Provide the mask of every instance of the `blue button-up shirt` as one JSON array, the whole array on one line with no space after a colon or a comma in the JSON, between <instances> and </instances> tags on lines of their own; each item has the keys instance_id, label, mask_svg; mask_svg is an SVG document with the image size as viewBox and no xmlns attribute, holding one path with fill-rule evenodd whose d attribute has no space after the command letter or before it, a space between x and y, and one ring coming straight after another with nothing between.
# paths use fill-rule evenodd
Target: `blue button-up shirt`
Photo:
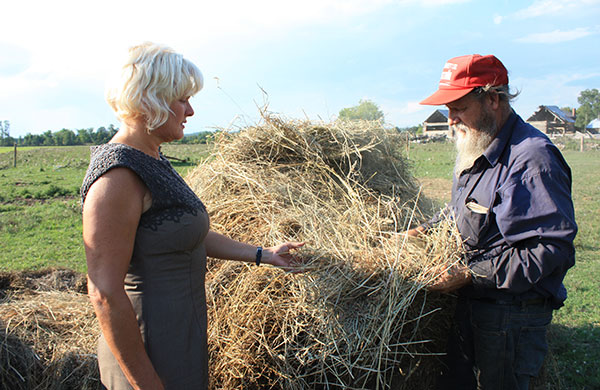
<instances>
[{"instance_id":1,"label":"blue button-up shirt","mask_svg":"<svg viewBox=\"0 0 600 390\"><path fill-rule=\"evenodd\" d=\"M566 298L566 291L562 283L567 270L574 265L575 257L573 242L577 231L571 194L571 171L560 152L544 134L525 122L513 112L496 137L471 168L454 177L451 202L443 213L451 213L465 242L467 261L473 272L472 284L461 289L460 293L473 297L497 299L522 300L542 297L549 298L557 309Z\"/></svg>"}]
</instances>

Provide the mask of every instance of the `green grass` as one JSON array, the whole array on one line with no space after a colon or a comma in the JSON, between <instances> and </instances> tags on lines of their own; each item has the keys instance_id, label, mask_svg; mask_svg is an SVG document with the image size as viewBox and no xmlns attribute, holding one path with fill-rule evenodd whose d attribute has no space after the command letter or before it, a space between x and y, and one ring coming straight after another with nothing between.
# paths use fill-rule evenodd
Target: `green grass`
<instances>
[{"instance_id":1,"label":"green grass","mask_svg":"<svg viewBox=\"0 0 600 390\"><path fill-rule=\"evenodd\" d=\"M66 147L46 147L18 150L17 168L13 168L13 153L0 153L0 271L30 270L51 267L65 267L85 272L85 261L81 237L81 219L79 205L79 188L89 161L89 147L83 146ZM600 284L600 175L600 150L590 150L580 154L574 147L566 150L564 154L573 171L573 194L579 231L576 239L577 265L568 272L565 282L569 295L565 306L556 312L550 331L550 371L555 373L552 383L559 382L562 389L600 389ZM409 157L415 177L422 179L435 179L450 186L455 149L451 143L410 144ZM183 176L207 155L206 145L165 145L163 154L185 161L172 163ZM546 388L558 388L553 384L547 384Z\"/></svg>"},{"instance_id":2,"label":"green grass","mask_svg":"<svg viewBox=\"0 0 600 390\"><path fill-rule=\"evenodd\" d=\"M0 146L0 154L2 153L6 153L10 152L14 154L14 146ZM27 146L25 147L18 147L18 153L20 153L22 151L26 151L36 149L40 148L39 147Z\"/></svg>"},{"instance_id":3,"label":"green grass","mask_svg":"<svg viewBox=\"0 0 600 390\"><path fill-rule=\"evenodd\" d=\"M81 146L55 147L37 148L23 151L19 150L17 154L17 167L14 169L14 157L12 153L6 153L0 154L0 202L28 199L49 199L62 196L77 196L79 187L81 183L81 172L85 170L89 162L89 147Z\"/></svg>"},{"instance_id":4,"label":"green grass","mask_svg":"<svg viewBox=\"0 0 600 390\"><path fill-rule=\"evenodd\" d=\"M576 266L567 273L565 281L569 296L563 308L555 312L551 333L551 349L556 358L561 378L569 389L600 389L600 277L600 212L600 150L581 153L574 151L565 151L564 156L573 170L573 198L575 206L576 219L579 229L575 242L576 254Z\"/></svg>"},{"instance_id":5,"label":"green grass","mask_svg":"<svg viewBox=\"0 0 600 390\"><path fill-rule=\"evenodd\" d=\"M80 207L79 189L89 162L89 146L70 146L66 147L42 147L25 150L18 149L17 160L17 168L13 167L13 154L9 153L0 154L0 270L4 271L40 269L50 267L65 267L84 272L86 267L83 247L81 240L82 229ZM162 149L165 155L177 158L184 161L173 161L173 166L183 176L207 155L207 145L167 145Z\"/></svg>"},{"instance_id":6,"label":"green grass","mask_svg":"<svg viewBox=\"0 0 600 390\"><path fill-rule=\"evenodd\" d=\"M71 198L61 198L48 201L38 202L16 202L0 205L0 245L1 255L0 269L5 270L39 269L49 267L67 267L81 272L85 271L85 260L81 237L82 232L78 200Z\"/></svg>"},{"instance_id":7,"label":"green grass","mask_svg":"<svg viewBox=\"0 0 600 390\"><path fill-rule=\"evenodd\" d=\"M413 173L416 178L435 178L446 179L452 182L452 177L455 155L455 149L453 144L449 142L433 142L422 144L411 144L407 154L410 162L413 168Z\"/></svg>"}]
</instances>

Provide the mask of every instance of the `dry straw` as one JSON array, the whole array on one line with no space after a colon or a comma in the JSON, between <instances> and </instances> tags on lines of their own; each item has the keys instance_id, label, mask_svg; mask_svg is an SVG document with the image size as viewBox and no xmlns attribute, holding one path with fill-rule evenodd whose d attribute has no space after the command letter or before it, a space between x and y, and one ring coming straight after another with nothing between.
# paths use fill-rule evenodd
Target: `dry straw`
<instances>
[{"instance_id":1,"label":"dry straw","mask_svg":"<svg viewBox=\"0 0 600 390\"><path fill-rule=\"evenodd\" d=\"M441 298L427 295L424 288L439 274L461 257L461 241L450 221L442 224L431 235L421 240L408 240L400 233L429 214L419 199L419 190L401 153L400 137L385 130L378 122L340 122L325 124L283 120L265 115L263 124L229 135L225 134L216 142L214 155L186 178L210 210L211 228L243 241L266 245L288 240L306 241L302 255L306 262L303 274L289 274L270 267L250 267L239 263L211 261L207 280L211 389L429 389L438 366L437 358L447 323L447 313L439 310ZM85 279L70 271L58 270L42 273L0 274L0 389L99 389L95 350L99 329L85 291Z\"/></svg>"},{"instance_id":2,"label":"dry straw","mask_svg":"<svg viewBox=\"0 0 600 390\"><path fill-rule=\"evenodd\" d=\"M246 242L269 245L286 240L299 240L308 243L302 253L306 263L303 274L289 274L267 267L256 268L229 262L211 261L207 282L207 295L209 302L209 340L212 388L225 389L281 388L286 389L379 389L426 388L435 374L437 361L434 357L443 348L431 341L440 339L447 318L436 312L437 304L426 298L424 289L436 276L458 260L462 252L461 240L450 222L445 223L425 239L408 241L401 232L423 219L423 202L419 202L419 190L400 151L401 138L377 122L338 122L326 124L284 120L264 114L264 123L218 139L214 154L187 177L188 182L206 204L211 214L211 228Z\"/></svg>"},{"instance_id":3,"label":"dry straw","mask_svg":"<svg viewBox=\"0 0 600 390\"><path fill-rule=\"evenodd\" d=\"M66 270L48 270L40 272L13 274L0 274L0 388L13 390L50 389L99 389L98 371L96 362L95 345L99 330L93 311L86 294L80 292L85 289L85 279L75 272Z\"/></svg>"}]
</instances>

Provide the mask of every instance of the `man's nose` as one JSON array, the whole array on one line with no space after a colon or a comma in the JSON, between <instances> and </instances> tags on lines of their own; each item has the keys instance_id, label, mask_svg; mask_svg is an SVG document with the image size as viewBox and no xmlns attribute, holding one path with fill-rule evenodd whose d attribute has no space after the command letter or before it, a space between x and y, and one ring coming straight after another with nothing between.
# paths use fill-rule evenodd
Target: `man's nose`
<instances>
[{"instance_id":1,"label":"man's nose","mask_svg":"<svg viewBox=\"0 0 600 390\"><path fill-rule=\"evenodd\" d=\"M459 117L457 115L453 115L453 114L450 110L449 112L448 119L448 123L450 126L459 124L461 122Z\"/></svg>"}]
</instances>

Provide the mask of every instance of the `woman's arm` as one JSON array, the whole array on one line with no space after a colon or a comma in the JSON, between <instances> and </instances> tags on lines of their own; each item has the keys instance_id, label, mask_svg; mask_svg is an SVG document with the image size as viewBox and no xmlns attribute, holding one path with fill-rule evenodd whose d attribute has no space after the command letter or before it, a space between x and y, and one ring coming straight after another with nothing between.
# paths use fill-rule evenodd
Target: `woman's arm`
<instances>
[{"instance_id":1,"label":"woman's arm","mask_svg":"<svg viewBox=\"0 0 600 390\"><path fill-rule=\"evenodd\" d=\"M210 230L205 240L205 244L208 256L221 259L250 262L254 262L256 258L257 248L256 246L240 242L227 237ZM292 271L296 269L294 262L294 257L289 251L300 248L305 243L291 242L287 242L274 247L264 248L262 256L261 263L269 264L275 266L280 267L287 271Z\"/></svg>"},{"instance_id":2,"label":"woman's arm","mask_svg":"<svg viewBox=\"0 0 600 390\"><path fill-rule=\"evenodd\" d=\"M124 168L116 168L107 172L92 185L86 197L83 209L83 236L88 268L88 294L93 305L105 338L111 351L116 358L124 374L135 389L163 389L162 384L145 350L134 311L124 289L124 279L131 259L136 232L141 214L145 208L148 190L141 180L131 170Z\"/></svg>"}]
</instances>

